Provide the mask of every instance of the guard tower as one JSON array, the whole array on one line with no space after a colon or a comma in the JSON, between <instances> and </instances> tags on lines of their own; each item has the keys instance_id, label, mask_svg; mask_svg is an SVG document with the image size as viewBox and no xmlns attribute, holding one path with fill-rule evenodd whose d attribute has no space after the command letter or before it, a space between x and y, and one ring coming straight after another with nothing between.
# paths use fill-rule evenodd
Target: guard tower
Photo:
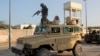
<instances>
[{"instance_id":1,"label":"guard tower","mask_svg":"<svg viewBox=\"0 0 100 56\"><path fill-rule=\"evenodd\" d=\"M82 24L82 5L79 3L70 1L65 3L64 4L64 24L67 25L75 25ZM66 16L66 10L68 12L68 16Z\"/></svg>"}]
</instances>

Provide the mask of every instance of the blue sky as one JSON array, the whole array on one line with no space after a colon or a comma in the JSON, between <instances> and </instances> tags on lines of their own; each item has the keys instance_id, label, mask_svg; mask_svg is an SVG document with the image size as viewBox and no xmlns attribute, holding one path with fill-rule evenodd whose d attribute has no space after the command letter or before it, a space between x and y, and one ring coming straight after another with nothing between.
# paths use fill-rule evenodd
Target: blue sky
<instances>
[{"instance_id":1,"label":"blue sky","mask_svg":"<svg viewBox=\"0 0 100 56\"><path fill-rule=\"evenodd\" d=\"M40 24L38 23L40 23L41 15L32 17L33 13L37 12L36 11L41 9L40 4L41 3L47 4L46 5L48 8L49 9L48 14L48 19L52 21L54 17L54 16L58 15L60 18L60 22L63 23L64 21L63 15L64 17L63 13L64 15L63 10L63 5L64 3L70 1L68 0L11 0L12 2L12 9L11 7L12 11L11 10L12 14L11 23L13 25L24 23ZM100 9L99 4L100 6L100 0L87 0L87 11L88 15L87 13L88 21L87 19L88 23L88 26L100 26ZM8 22L9 18L9 0L0 0L0 19L1 21L5 21L7 24L9 21ZM82 10L83 16L82 14L83 19L82 20L85 27L85 14L84 10L85 12L84 8L85 10L84 5L84 1L82 0L73 0L73 1L81 3L83 6L83 12Z\"/></svg>"}]
</instances>

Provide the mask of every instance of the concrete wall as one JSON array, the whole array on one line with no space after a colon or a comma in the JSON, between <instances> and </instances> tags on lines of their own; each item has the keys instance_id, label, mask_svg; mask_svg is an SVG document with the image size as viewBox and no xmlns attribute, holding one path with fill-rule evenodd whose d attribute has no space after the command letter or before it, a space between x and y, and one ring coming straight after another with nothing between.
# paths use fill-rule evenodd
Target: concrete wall
<instances>
[{"instance_id":1,"label":"concrete wall","mask_svg":"<svg viewBox=\"0 0 100 56\"><path fill-rule=\"evenodd\" d=\"M34 31L33 29L23 29L25 30L17 29L12 29L11 32L11 41L16 41L17 38L24 36L33 35ZM8 42L9 38L9 31L7 30L2 30L4 29L0 30L0 43L7 42Z\"/></svg>"}]
</instances>

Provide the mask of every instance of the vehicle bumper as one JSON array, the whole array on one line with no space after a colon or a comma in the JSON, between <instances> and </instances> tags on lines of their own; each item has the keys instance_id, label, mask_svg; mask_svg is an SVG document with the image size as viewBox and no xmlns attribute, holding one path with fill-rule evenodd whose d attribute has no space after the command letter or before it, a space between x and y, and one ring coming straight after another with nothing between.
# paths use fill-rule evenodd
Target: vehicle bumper
<instances>
[{"instance_id":1,"label":"vehicle bumper","mask_svg":"<svg viewBox=\"0 0 100 56\"><path fill-rule=\"evenodd\" d=\"M12 47L11 51L16 54L21 55L22 55L22 50L20 50L14 47Z\"/></svg>"}]
</instances>

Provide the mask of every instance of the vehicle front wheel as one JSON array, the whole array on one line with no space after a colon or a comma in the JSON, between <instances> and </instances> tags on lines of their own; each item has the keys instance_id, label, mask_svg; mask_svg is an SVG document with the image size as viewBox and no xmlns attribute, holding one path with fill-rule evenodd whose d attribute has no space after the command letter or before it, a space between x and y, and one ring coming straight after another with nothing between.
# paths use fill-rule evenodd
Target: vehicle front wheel
<instances>
[{"instance_id":1,"label":"vehicle front wheel","mask_svg":"<svg viewBox=\"0 0 100 56\"><path fill-rule=\"evenodd\" d=\"M36 56L51 56L51 54L49 50L45 48L40 48L42 49L39 49L35 55Z\"/></svg>"},{"instance_id":2,"label":"vehicle front wheel","mask_svg":"<svg viewBox=\"0 0 100 56\"><path fill-rule=\"evenodd\" d=\"M82 45L78 43L77 43L72 50L73 54L73 56L82 56L83 55L82 50Z\"/></svg>"}]
</instances>

